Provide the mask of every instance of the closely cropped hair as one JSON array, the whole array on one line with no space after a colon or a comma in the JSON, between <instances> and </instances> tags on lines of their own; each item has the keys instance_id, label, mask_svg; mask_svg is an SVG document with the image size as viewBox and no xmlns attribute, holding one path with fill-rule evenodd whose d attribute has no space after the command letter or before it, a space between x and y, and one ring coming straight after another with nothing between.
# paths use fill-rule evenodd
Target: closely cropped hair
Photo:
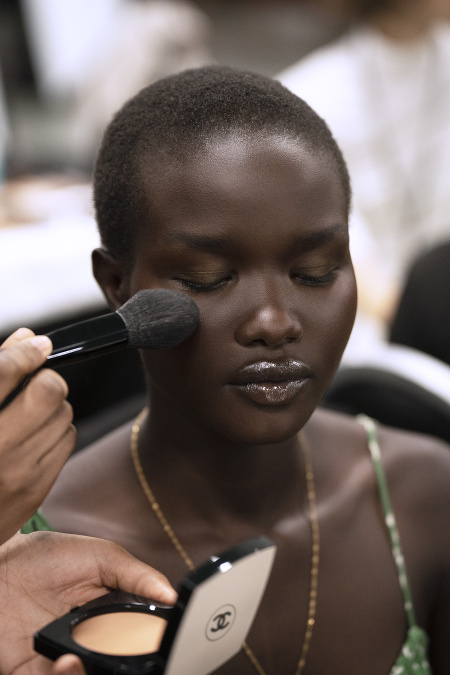
<instances>
[{"instance_id":1,"label":"closely cropped hair","mask_svg":"<svg viewBox=\"0 0 450 675\"><path fill-rule=\"evenodd\" d=\"M211 66L181 72L163 79L143 89L122 107L106 129L97 160L94 175L94 199L97 221L102 243L113 257L127 266L132 262L135 228L151 222L151 197L147 183L144 197L144 161L156 168L159 162L186 162L212 137L239 130L249 133L271 132L298 139L311 151L329 155L340 175L348 203L350 202L350 184L347 168L341 152L325 122L302 100L276 81L261 75L220 66Z\"/></svg>"}]
</instances>

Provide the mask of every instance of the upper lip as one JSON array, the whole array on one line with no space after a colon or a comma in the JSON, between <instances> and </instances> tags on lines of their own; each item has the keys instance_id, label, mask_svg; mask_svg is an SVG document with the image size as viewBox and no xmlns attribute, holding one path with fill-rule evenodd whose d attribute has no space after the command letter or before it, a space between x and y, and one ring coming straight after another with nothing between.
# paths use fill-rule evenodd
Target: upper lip
<instances>
[{"instance_id":1,"label":"upper lip","mask_svg":"<svg viewBox=\"0 0 450 675\"><path fill-rule=\"evenodd\" d=\"M259 383L296 381L304 379L310 376L309 368L303 363L296 360L289 359L281 362L277 362L265 360L260 360L242 367L231 379L230 384L241 385Z\"/></svg>"}]
</instances>

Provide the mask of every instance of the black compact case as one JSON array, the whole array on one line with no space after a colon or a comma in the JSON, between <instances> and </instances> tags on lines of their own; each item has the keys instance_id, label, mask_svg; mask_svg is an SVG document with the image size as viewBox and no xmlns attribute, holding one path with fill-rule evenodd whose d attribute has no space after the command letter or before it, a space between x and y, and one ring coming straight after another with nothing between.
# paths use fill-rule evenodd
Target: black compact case
<instances>
[{"instance_id":1,"label":"black compact case","mask_svg":"<svg viewBox=\"0 0 450 675\"><path fill-rule=\"evenodd\" d=\"M250 629L264 592L271 570L276 550L275 544L262 535L241 543L213 558L186 576L180 584L178 598L174 607L159 605L151 600L120 591L114 591L75 609L44 627L34 636L35 651L53 660L66 653L76 654L81 658L88 675L109 675L114 673L128 675L208 675L238 653ZM149 614L166 619L167 623L159 649L151 653L122 656L93 651L84 647L71 636L75 626L95 616L114 612L135 612Z\"/></svg>"}]
</instances>

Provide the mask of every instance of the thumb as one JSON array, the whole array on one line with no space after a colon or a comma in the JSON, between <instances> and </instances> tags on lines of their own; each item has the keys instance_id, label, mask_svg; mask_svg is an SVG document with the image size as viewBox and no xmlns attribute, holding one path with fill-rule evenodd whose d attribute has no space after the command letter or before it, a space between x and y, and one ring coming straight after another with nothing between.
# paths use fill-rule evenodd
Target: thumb
<instances>
[{"instance_id":1,"label":"thumb","mask_svg":"<svg viewBox=\"0 0 450 675\"><path fill-rule=\"evenodd\" d=\"M52 675L86 675L85 670L81 661L76 655L67 654L62 656L53 664L51 672Z\"/></svg>"},{"instance_id":2,"label":"thumb","mask_svg":"<svg viewBox=\"0 0 450 675\"><path fill-rule=\"evenodd\" d=\"M171 605L175 603L178 595L165 576L150 566L137 559L120 546L111 542L99 539L93 541L96 551L96 556L99 563L102 582L104 586L114 589L119 588L127 592L147 597L160 602Z\"/></svg>"}]
</instances>

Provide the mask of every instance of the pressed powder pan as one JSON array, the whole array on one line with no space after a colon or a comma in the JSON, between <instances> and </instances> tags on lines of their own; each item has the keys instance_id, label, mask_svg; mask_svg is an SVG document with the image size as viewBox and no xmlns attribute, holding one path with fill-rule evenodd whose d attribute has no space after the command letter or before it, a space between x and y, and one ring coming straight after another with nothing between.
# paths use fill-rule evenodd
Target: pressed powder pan
<instances>
[{"instance_id":1,"label":"pressed powder pan","mask_svg":"<svg viewBox=\"0 0 450 675\"><path fill-rule=\"evenodd\" d=\"M128 675L206 675L214 671L238 652L250 629L268 581L276 550L275 545L263 535L242 543L213 558L184 578L180 585L178 599L174 607L160 606L148 599L119 591L114 591L80 607L47 625L35 635L35 651L55 660L64 653L75 653L81 658L88 675L108 675L113 672Z\"/></svg>"},{"instance_id":2,"label":"pressed powder pan","mask_svg":"<svg viewBox=\"0 0 450 675\"><path fill-rule=\"evenodd\" d=\"M104 613L90 617L74 626L72 630L72 638L83 647L92 651L113 655L121 655L134 656L158 651L164 631L167 626L167 620L154 614L134 611L119 611Z\"/></svg>"}]
</instances>

